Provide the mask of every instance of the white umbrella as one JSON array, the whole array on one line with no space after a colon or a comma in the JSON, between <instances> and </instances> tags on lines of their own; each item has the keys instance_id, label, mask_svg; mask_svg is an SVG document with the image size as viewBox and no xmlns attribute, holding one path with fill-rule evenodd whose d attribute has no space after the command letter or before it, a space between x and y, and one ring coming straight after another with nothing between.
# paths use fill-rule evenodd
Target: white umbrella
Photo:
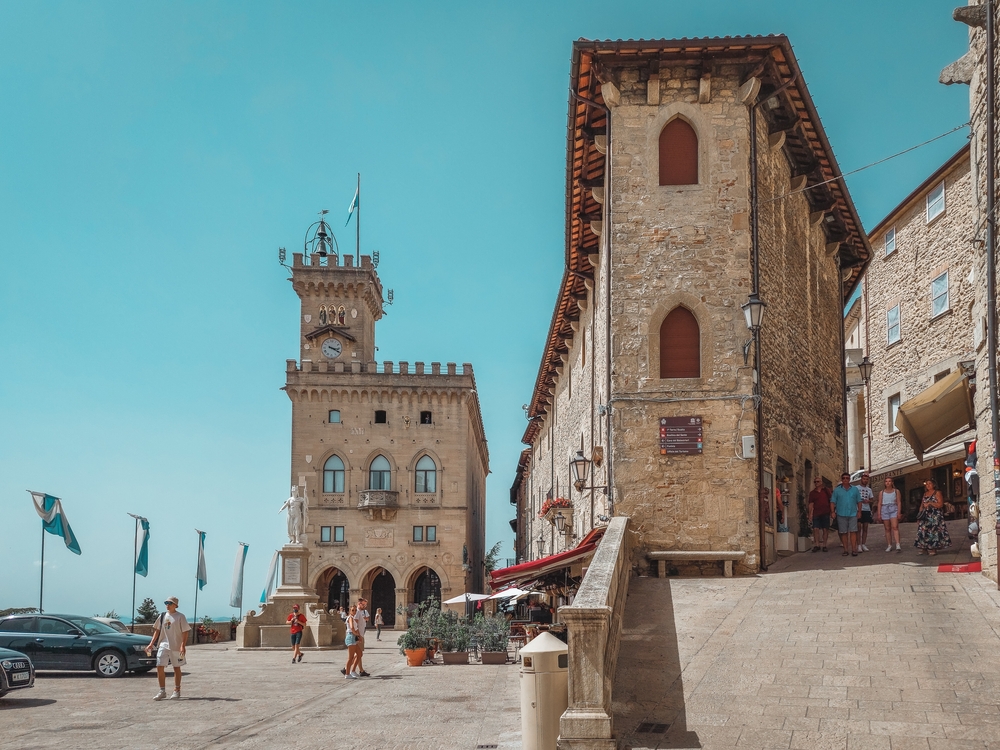
<instances>
[{"instance_id":1,"label":"white umbrella","mask_svg":"<svg viewBox=\"0 0 1000 750\"><path fill-rule=\"evenodd\" d=\"M526 595L537 593L533 591L524 590L514 587L513 587L492 595L488 599L496 599L519 598Z\"/></svg>"},{"instance_id":2,"label":"white umbrella","mask_svg":"<svg viewBox=\"0 0 1000 750\"><path fill-rule=\"evenodd\" d=\"M475 601L489 598L486 594L466 593L452 598L443 602L443 604L459 604L464 603L467 601Z\"/></svg>"}]
</instances>

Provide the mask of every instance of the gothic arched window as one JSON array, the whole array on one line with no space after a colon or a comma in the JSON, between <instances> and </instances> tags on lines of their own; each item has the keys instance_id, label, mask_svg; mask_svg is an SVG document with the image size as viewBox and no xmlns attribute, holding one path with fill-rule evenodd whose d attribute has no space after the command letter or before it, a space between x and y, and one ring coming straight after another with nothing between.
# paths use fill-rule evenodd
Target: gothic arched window
<instances>
[{"instance_id":1,"label":"gothic arched window","mask_svg":"<svg viewBox=\"0 0 1000 750\"><path fill-rule=\"evenodd\" d=\"M345 468L342 459L333 454L325 463L323 473L323 493L344 493Z\"/></svg>"},{"instance_id":2,"label":"gothic arched window","mask_svg":"<svg viewBox=\"0 0 1000 750\"><path fill-rule=\"evenodd\" d=\"M701 376L701 366L700 357L701 349L699 325L693 313L684 307L677 307L666 316L661 325L659 333L660 378L697 378Z\"/></svg>"},{"instance_id":3,"label":"gothic arched window","mask_svg":"<svg viewBox=\"0 0 1000 750\"><path fill-rule=\"evenodd\" d=\"M681 118L675 118L665 125L659 136L659 185L682 185L698 183L698 137L691 125Z\"/></svg>"},{"instance_id":4,"label":"gothic arched window","mask_svg":"<svg viewBox=\"0 0 1000 750\"><path fill-rule=\"evenodd\" d=\"M425 455L419 459L416 465L415 493L432 493L436 492L436 465L433 459L429 456Z\"/></svg>"},{"instance_id":5,"label":"gothic arched window","mask_svg":"<svg viewBox=\"0 0 1000 750\"><path fill-rule=\"evenodd\" d=\"M387 459L383 456L379 455L371 462L369 472L369 489L378 490L391 490L391 467Z\"/></svg>"}]
</instances>

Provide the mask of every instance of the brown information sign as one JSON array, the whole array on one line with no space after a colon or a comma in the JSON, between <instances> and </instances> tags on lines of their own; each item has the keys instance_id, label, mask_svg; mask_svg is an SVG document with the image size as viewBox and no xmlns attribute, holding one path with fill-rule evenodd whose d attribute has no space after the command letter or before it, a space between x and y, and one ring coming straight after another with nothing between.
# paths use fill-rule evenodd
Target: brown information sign
<instances>
[{"instance_id":1,"label":"brown information sign","mask_svg":"<svg viewBox=\"0 0 1000 750\"><path fill-rule=\"evenodd\" d=\"M659 421L660 439L660 455L702 455L703 441L702 420L701 416L690 416L688 417L661 417Z\"/></svg>"}]
</instances>

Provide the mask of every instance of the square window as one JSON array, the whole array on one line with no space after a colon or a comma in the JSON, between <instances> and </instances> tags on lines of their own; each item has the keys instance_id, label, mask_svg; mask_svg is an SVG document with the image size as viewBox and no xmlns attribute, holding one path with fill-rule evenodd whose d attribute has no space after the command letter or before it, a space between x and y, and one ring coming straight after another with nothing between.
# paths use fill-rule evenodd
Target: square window
<instances>
[{"instance_id":1,"label":"square window","mask_svg":"<svg viewBox=\"0 0 1000 750\"><path fill-rule=\"evenodd\" d=\"M896 250L896 238L895 227L891 227L886 233L884 237L884 250L886 257Z\"/></svg>"},{"instance_id":2,"label":"square window","mask_svg":"<svg viewBox=\"0 0 1000 750\"><path fill-rule=\"evenodd\" d=\"M898 304L887 311L887 342L891 344L899 341L901 337L900 326L900 307Z\"/></svg>"},{"instance_id":3,"label":"square window","mask_svg":"<svg viewBox=\"0 0 1000 750\"><path fill-rule=\"evenodd\" d=\"M427 526L426 529L425 538L427 542L432 542L436 541L436 526Z\"/></svg>"},{"instance_id":4,"label":"square window","mask_svg":"<svg viewBox=\"0 0 1000 750\"><path fill-rule=\"evenodd\" d=\"M327 542L327 543L332 541L332 534L331 536L332 527L328 526L321 526L320 533L320 541L323 542Z\"/></svg>"},{"instance_id":5,"label":"square window","mask_svg":"<svg viewBox=\"0 0 1000 750\"><path fill-rule=\"evenodd\" d=\"M334 535L333 542L345 542L344 527L342 526L334 526Z\"/></svg>"},{"instance_id":6,"label":"square window","mask_svg":"<svg viewBox=\"0 0 1000 750\"><path fill-rule=\"evenodd\" d=\"M932 317L935 317L949 309L948 271L946 271L932 281L931 286L932 308Z\"/></svg>"},{"instance_id":7,"label":"square window","mask_svg":"<svg viewBox=\"0 0 1000 750\"><path fill-rule=\"evenodd\" d=\"M387 424L387 416L385 410L376 410L375 415L374 422L377 424Z\"/></svg>"},{"instance_id":8,"label":"square window","mask_svg":"<svg viewBox=\"0 0 1000 750\"><path fill-rule=\"evenodd\" d=\"M900 394L897 393L889 397L888 402L888 408L889 426L888 433L894 433L899 431L895 425L896 419L898 414L900 405Z\"/></svg>"},{"instance_id":9,"label":"square window","mask_svg":"<svg viewBox=\"0 0 1000 750\"><path fill-rule=\"evenodd\" d=\"M926 221L929 222L945 211L945 185L943 180L926 195Z\"/></svg>"},{"instance_id":10,"label":"square window","mask_svg":"<svg viewBox=\"0 0 1000 750\"><path fill-rule=\"evenodd\" d=\"M413 542L423 542L423 526L413 526Z\"/></svg>"},{"instance_id":11,"label":"square window","mask_svg":"<svg viewBox=\"0 0 1000 750\"><path fill-rule=\"evenodd\" d=\"M432 424L432 411L420 411L420 424L424 425L428 425Z\"/></svg>"},{"instance_id":12,"label":"square window","mask_svg":"<svg viewBox=\"0 0 1000 750\"><path fill-rule=\"evenodd\" d=\"M330 410L328 417L328 423L333 424L341 422L341 416L339 410Z\"/></svg>"}]
</instances>

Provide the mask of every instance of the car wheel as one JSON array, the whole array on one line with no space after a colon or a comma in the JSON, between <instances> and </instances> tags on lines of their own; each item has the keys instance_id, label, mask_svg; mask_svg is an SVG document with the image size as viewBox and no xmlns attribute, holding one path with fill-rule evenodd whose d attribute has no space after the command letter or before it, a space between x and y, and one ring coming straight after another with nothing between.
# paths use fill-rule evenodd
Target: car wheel
<instances>
[{"instance_id":1,"label":"car wheel","mask_svg":"<svg viewBox=\"0 0 1000 750\"><path fill-rule=\"evenodd\" d=\"M9 691L8 690L0 689L0 698L4 697Z\"/></svg>"},{"instance_id":2,"label":"car wheel","mask_svg":"<svg viewBox=\"0 0 1000 750\"><path fill-rule=\"evenodd\" d=\"M94 661L95 670L100 677L120 677L126 672L126 664L124 656L120 652L110 649L99 652Z\"/></svg>"}]
</instances>

